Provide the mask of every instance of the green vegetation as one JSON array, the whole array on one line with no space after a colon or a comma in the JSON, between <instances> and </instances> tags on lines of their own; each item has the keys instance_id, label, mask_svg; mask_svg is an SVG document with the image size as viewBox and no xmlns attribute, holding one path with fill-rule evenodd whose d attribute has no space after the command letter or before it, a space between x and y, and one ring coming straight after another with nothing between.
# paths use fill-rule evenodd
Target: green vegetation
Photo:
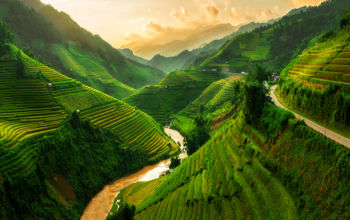
<instances>
[{"instance_id":1,"label":"green vegetation","mask_svg":"<svg viewBox=\"0 0 350 220\"><path fill-rule=\"evenodd\" d=\"M229 69L233 72L247 71L249 65L259 63L263 64L267 68L276 72L280 71L284 66L288 64L293 57L298 54L310 44L315 44L310 40L328 30L335 30L339 27L338 22L342 14L350 8L350 2L341 0L331 0L324 3L317 7L310 7L300 12L285 16L276 22L256 29L250 32L233 37L230 41L226 42L219 50L201 64L201 68L211 67L224 68Z\"/></svg>"},{"instance_id":2,"label":"green vegetation","mask_svg":"<svg viewBox=\"0 0 350 220\"><path fill-rule=\"evenodd\" d=\"M171 158L171 162L169 166L169 169L173 169L179 166L181 162L181 158L180 160L178 156Z\"/></svg>"},{"instance_id":3,"label":"green vegetation","mask_svg":"<svg viewBox=\"0 0 350 220\"><path fill-rule=\"evenodd\" d=\"M113 215L107 217L107 220L131 220L135 219L133 217L135 213L135 206L131 206L127 204L123 204L120 208L119 206L117 213L116 213Z\"/></svg>"},{"instance_id":4,"label":"green vegetation","mask_svg":"<svg viewBox=\"0 0 350 220\"><path fill-rule=\"evenodd\" d=\"M135 219L190 219L194 218L209 219L213 217L225 219L235 218L296 219L297 215L296 209L292 199L278 180L261 164L258 147L249 136L241 134L241 129L232 121L222 128L219 133L214 134L209 142L186 160L170 174L152 182L135 184L123 190L118 199L136 206L136 212Z\"/></svg>"},{"instance_id":5,"label":"green vegetation","mask_svg":"<svg viewBox=\"0 0 350 220\"><path fill-rule=\"evenodd\" d=\"M169 74L157 85L153 86L148 86L144 88L139 92L127 98L125 101L132 106L135 106L155 118L159 123L168 124L175 113L176 113L185 107L191 102L211 83L225 76L221 73L206 71L192 71L176 71Z\"/></svg>"},{"instance_id":6,"label":"green vegetation","mask_svg":"<svg viewBox=\"0 0 350 220\"><path fill-rule=\"evenodd\" d=\"M197 151L202 145L204 145L209 138L209 130L208 121L206 121L202 116L195 118L195 127L190 133L186 135L184 140L187 154L190 155Z\"/></svg>"},{"instance_id":7,"label":"green vegetation","mask_svg":"<svg viewBox=\"0 0 350 220\"><path fill-rule=\"evenodd\" d=\"M75 112L72 117L58 130L28 139L16 145L15 149L9 151L6 146L1 145L0 157L2 165L7 164L7 168L1 171L0 196L1 200L0 219L78 219L91 198L107 183L143 167L147 164L147 154L139 148L124 143L109 131L96 128L86 121L81 120ZM25 173L10 175L11 168L9 154L15 154L16 161L30 161L32 168ZM32 154L15 153L17 149L26 149Z\"/></svg>"},{"instance_id":8,"label":"green vegetation","mask_svg":"<svg viewBox=\"0 0 350 220\"><path fill-rule=\"evenodd\" d=\"M241 84L237 81L243 77L242 75L235 75L230 77L216 81L209 85L201 94L201 95L185 108L176 114L176 118L172 121L171 126L175 128L185 135L185 136L191 133L191 132L195 127L195 118L201 116L206 120L210 121L211 127L213 128L220 125L232 115L232 106L235 102L235 95L237 95L240 85Z\"/></svg>"},{"instance_id":9,"label":"green vegetation","mask_svg":"<svg viewBox=\"0 0 350 220\"><path fill-rule=\"evenodd\" d=\"M130 60L124 57L114 48L98 36L94 35L82 28L76 23L65 13L59 12L50 6L39 3L39 7L29 8L23 4L29 4L29 1L7 0L2 0L0 7L0 21L5 22L16 35L16 43L22 48L30 48L35 54L37 59L46 63L68 76L76 79L94 88L109 94L117 98L124 98L134 93L135 89L143 86L157 83L166 75L154 68Z\"/></svg>"}]
</instances>

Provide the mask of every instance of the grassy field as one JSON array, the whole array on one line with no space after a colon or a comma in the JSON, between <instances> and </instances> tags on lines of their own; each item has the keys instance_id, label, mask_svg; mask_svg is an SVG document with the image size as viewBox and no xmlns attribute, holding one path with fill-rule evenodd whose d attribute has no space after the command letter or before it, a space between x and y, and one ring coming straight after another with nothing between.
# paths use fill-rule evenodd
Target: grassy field
<instances>
[{"instance_id":1,"label":"grassy field","mask_svg":"<svg viewBox=\"0 0 350 220\"><path fill-rule=\"evenodd\" d=\"M78 111L82 118L90 121L93 125L110 131L124 142L136 148L144 149L151 160L172 155L178 151L177 145L166 136L157 122L146 114L113 97L89 87L50 68L22 54L26 66L25 75L21 76L16 73L16 61L4 61L0 63L0 112L0 139L5 145L7 153L1 158L0 167L0 173L11 175L22 175L35 166L35 160L31 160L31 156L35 149L25 148L21 149L17 148L17 144L29 138L57 130L66 119L74 112ZM13 46L13 50L18 50Z\"/></svg>"},{"instance_id":2,"label":"grassy field","mask_svg":"<svg viewBox=\"0 0 350 220\"><path fill-rule=\"evenodd\" d=\"M158 85L152 86L147 86L137 93L127 98L125 102L140 109L154 118L160 123L164 124L168 124L175 114L189 104L209 85L213 82L218 80L224 77L224 74L208 71L175 71L166 76Z\"/></svg>"}]
</instances>

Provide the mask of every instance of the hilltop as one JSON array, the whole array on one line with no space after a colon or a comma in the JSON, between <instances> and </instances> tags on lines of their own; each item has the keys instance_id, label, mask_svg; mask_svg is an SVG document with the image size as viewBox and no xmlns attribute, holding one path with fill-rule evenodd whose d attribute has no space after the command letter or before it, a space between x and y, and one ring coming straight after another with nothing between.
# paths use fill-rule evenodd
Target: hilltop
<instances>
[{"instance_id":1,"label":"hilltop","mask_svg":"<svg viewBox=\"0 0 350 220\"><path fill-rule=\"evenodd\" d=\"M61 72L99 90L118 98L124 98L135 92L135 88L158 83L164 77L164 73L156 69L136 62L128 59L123 56L114 48L97 35L94 35L81 27L63 12L59 12L49 5L45 5L37 1L32 1L2 0L0 7L0 19L9 25L11 29L16 35L16 44L30 53ZM29 52L28 48L35 53Z\"/></svg>"}]
</instances>

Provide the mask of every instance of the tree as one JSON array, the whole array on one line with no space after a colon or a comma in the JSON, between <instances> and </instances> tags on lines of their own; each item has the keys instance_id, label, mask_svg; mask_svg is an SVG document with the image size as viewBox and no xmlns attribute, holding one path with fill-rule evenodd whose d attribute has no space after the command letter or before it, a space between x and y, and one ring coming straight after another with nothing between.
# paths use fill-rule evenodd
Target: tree
<instances>
[{"instance_id":1,"label":"tree","mask_svg":"<svg viewBox=\"0 0 350 220\"><path fill-rule=\"evenodd\" d=\"M180 165L181 161L178 156L171 158L171 162L169 168L172 169L173 169Z\"/></svg>"},{"instance_id":2,"label":"tree","mask_svg":"<svg viewBox=\"0 0 350 220\"><path fill-rule=\"evenodd\" d=\"M271 77L271 73L268 71L262 66L258 64L257 63L252 71L251 70L247 77L247 81L257 81L261 83L264 81L266 81Z\"/></svg>"},{"instance_id":3,"label":"tree","mask_svg":"<svg viewBox=\"0 0 350 220\"><path fill-rule=\"evenodd\" d=\"M132 217L135 215L135 211L136 209L134 205L124 204L122 204L119 208L117 212L113 215L108 217L107 220L131 220L135 219Z\"/></svg>"},{"instance_id":4,"label":"tree","mask_svg":"<svg viewBox=\"0 0 350 220\"><path fill-rule=\"evenodd\" d=\"M187 150L188 155L190 155L197 151L210 137L209 134L209 130L208 121L204 119L202 115L195 119L195 124L196 126L194 130L189 134L185 136L185 146Z\"/></svg>"},{"instance_id":5,"label":"tree","mask_svg":"<svg viewBox=\"0 0 350 220\"><path fill-rule=\"evenodd\" d=\"M344 14L340 22L341 29L344 29L350 26L350 11L348 11L348 12Z\"/></svg>"},{"instance_id":6,"label":"tree","mask_svg":"<svg viewBox=\"0 0 350 220\"><path fill-rule=\"evenodd\" d=\"M5 23L1 22L0 23L0 45L2 45L6 43L10 43L14 40L14 36L12 32L10 31Z\"/></svg>"},{"instance_id":7,"label":"tree","mask_svg":"<svg viewBox=\"0 0 350 220\"><path fill-rule=\"evenodd\" d=\"M262 84L261 84L256 81L254 82L247 82L244 87L245 107L244 114L248 124L251 124L261 116L263 107L266 100L265 92L263 87Z\"/></svg>"},{"instance_id":8,"label":"tree","mask_svg":"<svg viewBox=\"0 0 350 220\"><path fill-rule=\"evenodd\" d=\"M18 51L17 56L16 71L16 72L19 76L24 77L25 75L25 65L22 58L22 54L21 51Z\"/></svg>"}]
</instances>

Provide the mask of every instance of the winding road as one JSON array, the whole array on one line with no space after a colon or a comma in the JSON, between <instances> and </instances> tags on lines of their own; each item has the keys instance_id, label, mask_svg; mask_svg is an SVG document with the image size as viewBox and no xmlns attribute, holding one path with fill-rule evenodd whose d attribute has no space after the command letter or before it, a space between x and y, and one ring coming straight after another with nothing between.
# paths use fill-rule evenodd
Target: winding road
<instances>
[{"instance_id":1,"label":"winding road","mask_svg":"<svg viewBox=\"0 0 350 220\"><path fill-rule=\"evenodd\" d=\"M350 149L350 139L345 137L341 135L340 134L328 129L327 128L308 119L294 112L290 109L281 104L275 94L275 91L277 87L277 85L273 85L275 86L272 86L270 92L270 96L273 102L276 106L292 112L295 116L297 119L304 120L306 125L325 136L334 141L340 144L345 146L346 148Z\"/></svg>"},{"instance_id":2,"label":"winding road","mask_svg":"<svg viewBox=\"0 0 350 220\"><path fill-rule=\"evenodd\" d=\"M135 173L123 178L117 180L113 183L104 187L89 203L80 219L83 220L104 220L107 216L111 208L112 208L113 202L116 197L122 189L134 183L138 182L142 182L152 180L158 178L162 174L168 171L170 163L170 159L160 161L160 162L154 165L147 166ZM180 143L181 151L184 147L183 142L183 137L178 131L168 128L164 128L165 133L173 139L176 143ZM179 156L180 159L187 157L187 153L181 153Z\"/></svg>"}]
</instances>

